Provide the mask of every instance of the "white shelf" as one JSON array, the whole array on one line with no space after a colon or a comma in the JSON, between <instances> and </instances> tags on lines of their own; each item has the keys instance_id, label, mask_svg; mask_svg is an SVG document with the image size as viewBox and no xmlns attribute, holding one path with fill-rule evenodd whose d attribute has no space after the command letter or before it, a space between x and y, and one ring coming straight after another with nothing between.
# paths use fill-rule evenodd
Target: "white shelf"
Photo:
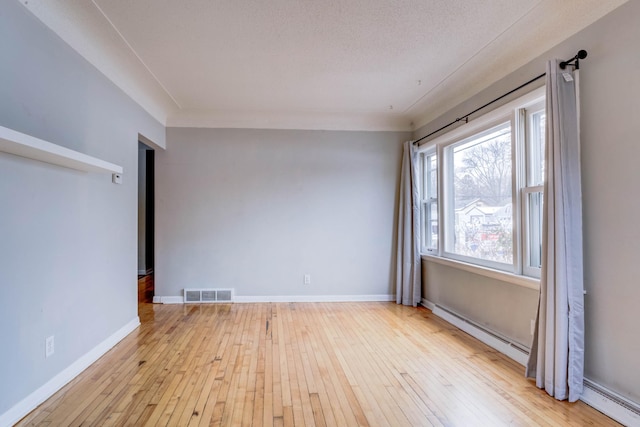
<instances>
[{"instance_id":1,"label":"white shelf","mask_svg":"<svg viewBox=\"0 0 640 427\"><path fill-rule=\"evenodd\" d=\"M0 151L64 167L87 172L104 172L122 174L124 169L120 166L84 154L4 127L0 126Z\"/></svg>"}]
</instances>

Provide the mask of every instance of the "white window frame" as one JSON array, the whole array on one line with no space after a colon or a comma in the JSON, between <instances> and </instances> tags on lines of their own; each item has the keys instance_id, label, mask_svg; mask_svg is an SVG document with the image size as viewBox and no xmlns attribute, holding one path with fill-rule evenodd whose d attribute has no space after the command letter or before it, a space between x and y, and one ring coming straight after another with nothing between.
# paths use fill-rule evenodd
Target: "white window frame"
<instances>
[{"instance_id":1,"label":"white window frame","mask_svg":"<svg viewBox=\"0 0 640 427\"><path fill-rule=\"evenodd\" d=\"M514 161L514 133L515 123L511 115L496 115L492 120L485 122L485 125L472 131L461 137L442 145L443 156L441 161L443 168L446 172L446 176L443 176L441 187L443 191L443 196L442 196L444 208L441 217L443 222L451 219L455 216L454 199L450 196L454 193L452 188L454 181L453 177L454 171L452 165L453 161L452 157L454 148L469 139L485 131L508 122L511 128L511 140L512 168L516 167ZM517 268L515 265L467 256L446 250L452 239L453 225L450 220L448 224L440 224L443 230L442 241L442 251L439 253L444 257L499 270L514 272ZM512 235L514 239L511 246L515 248L513 257L515 262L519 253L516 238L517 233L515 229L516 225L516 221L514 217L513 224ZM512 182L512 201L515 201L516 195L514 190L515 186Z\"/></svg>"},{"instance_id":2,"label":"white window frame","mask_svg":"<svg viewBox=\"0 0 640 427\"><path fill-rule=\"evenodd\" d=\"M421 252L426 253L437 254L440 240L439 239L440 221L439 216L437 221L438 231L438 238L435 245L428 245L431 234L430 230L431 220L431 209L434 204L438 207L438 216L439 214L439 196L438 192L439 186L439 162L437 153L434 148L433 150L421 151L419 156L420 162L420 174L421 178L420 187L421 227L423 227L422 233ZM435 194L431 193L427 190L428 182L427 174L430 172L427 164L432 156L436 156L436 183Z\"/></svg>"},{"instance_id":3,"label":"white window frame","mask_svg":"<svg viewBox=\"0 0 640 427\"><path fill-rule=\"evenodd\" d=\"M422 145L418 150L421 156L425 153L436 153L438 161L438 244L436 250L428 250L423 246L423 254L431 260L481 274L533 288L537 288L539 269L533 269L526 265L529 255L529 238L525 228L529 227L528 210L528 194L535 191L540 191L540 187L528 187L527 152L525 127L526 121L526 109L544 102L545 88L541 87L497 108L490 112ZM451 165L447 161L447 151L463 140L507 121L511 122L512 154L512 167L516 170L512 175L513 244L513 265L470 257L446 251L447 241L445 221L449 220L446 210L451 203L451 192L445 187L453 184ZM421 186L424 182L423 172L421 169ZM423 216L420 224L425 224ZM420 168L425 164L421 160Z\"/></svg>"},{"instance_id":4,"label":"white window frame","mask_svg":"<svg viewBox=\"0 0 640 427\"><path fill-rule=\"evenodd\" d=\"M522 154L518 160L522 166L521 169L525 174L522 178L520 194L521 217L522 225L522 266L521 270L523 274L531 277L540 278L541 274L541 268L537 266L531 266L529 262L531 255L531 250L533 239L531 233L533 223L530 217L530 196L535 193L540 193L544 196L544 186L533 182L533 171L530 169L533 163L532 158L534 157L533 146L531 145L533 129L531 127L533 114L545 109L545 102L543 98L539 100L529 103L520 108L517 113L518 117L522 124L519 128L522 133L518 136L524 140L520 145L523 150ZM542 220L537 226L542 228Z\"/></svg>"},{"instance_id":5,"label":"white window frame","mask_svg":"<svg viewBox=\"0 0 640 427\"><path fill-rule=\"evenodd\" d=\"M531 259L532 235L532 221L530 217L530 196L535 193L543 193L544 187L542 186L532 186L522 188L522 219L526 232L523 233L522 246L523 257L522 262L522 273L527 276L540 278L542 268L533 266L527 261ZM538 227L542 228L541 222Z\"/></svg>"}]
</instances>

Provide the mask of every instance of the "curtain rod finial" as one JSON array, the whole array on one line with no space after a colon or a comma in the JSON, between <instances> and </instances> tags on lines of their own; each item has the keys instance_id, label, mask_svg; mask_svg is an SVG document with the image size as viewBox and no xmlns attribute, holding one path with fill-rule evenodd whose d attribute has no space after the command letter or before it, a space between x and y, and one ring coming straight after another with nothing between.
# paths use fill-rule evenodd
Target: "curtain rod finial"
<instances>
[{"instance_id":1,"label":"curtain rod finial","mask_svg":"<svg viewBox=\"0 0 640 427\"><path fill-rule=\"evenodd\" d=\"M561 69L565 69L567 65L571 65L575 67L575 69L579 69L579 60L587 57L587 51L585 50L579 50L577 54L572 58L566 61L562 61L559 65Z\"/></svg>"}]
</instances>

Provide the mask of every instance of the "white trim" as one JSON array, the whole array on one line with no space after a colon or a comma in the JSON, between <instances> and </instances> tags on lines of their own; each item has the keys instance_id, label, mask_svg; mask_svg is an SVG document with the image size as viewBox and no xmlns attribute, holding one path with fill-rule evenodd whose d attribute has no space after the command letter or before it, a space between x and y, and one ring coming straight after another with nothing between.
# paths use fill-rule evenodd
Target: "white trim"
<instances>
[{"instance_id":1,"label":"white trim","mask_svg":"<svg viewBox=\"0 0 640 427\"><path fill-rule=\"evenodd\" d=\"M10 426L16 423L72 380L107 352L140 325L140 321L137 316L91 350L43 385L15 405L6 412L0 415L0 426Z\"/></svg>"},{"instance_id":2,"label":"white trim","mask_svg":"<svg viewBox=\"0 0 640 427\"><path fill-rule=\"evenodd\" d=\"M212 111L182 109L168 115L166 126L171 127L258 129L322 130L351 131L404 131L409 132L413 129L408 118L400 114L388 112L382 113L314 113L296 111L292 112L246 112Z\"/></svg>"},{"instance_id":3,"label":"white trim","mask_svg":"<svg viewBox=\"0 0 640 427\"><path fill-rule=\"evenodd\" d=\"M526 366L528 359L528 354L518 349L512 344L505 339L500 339L484 331L466 319L459 315L454 315L439 306L435 306L432 313L486 344L524 366Z\"/></svg>"},{"instance_id":4,"label":"white trim","mask_svg":"<svg viewBox=\"0 0 640 427\"><path fill-rule=\"evenodd\" d=\"M521 250L523 255L522 260L523 263L522 268L523 273L530 277L535 277L539 279L541 275L541 267L532 267L530 264L532 238L531 225L532 225L531 212L531 195L538 192L544 193L544 186L526 186L521 189L520 201L521 207L521 221L528 229L526 233L523 233L522 240L522 246ZM542 230L542 220L539 225Z\"/></svg>"},{"instance_id":5,"label":"white trim","mask_svg":"<svg viewBox=\"0 0 640 427\"><path fill-rule=\"evenodd\" d=\"M251 303L274 302L382 302L395 301L395 295L389 294L375 294L371 295L314 295L292 296L241 296L235 295L232 303ZM174 304L183 304L183 297L179 296L165 296L163 297L153 297L153 303Z\"/></svg>"},{"instance_id":6,"label":"white trim","mask_svg":"<svg viewBox=\"0 0 640 427\"><path fill-rule=\"evenodd\" d=\"M183 304L184 300L182 296L154 296L153 299L152 303L171 304Z\"/></svg>"},{"instance_id":7,"label":"white trim","mask_svg":"<svg viewBox=\"0 0 640 427\"><path fill-rule=\"evenodd\" d=\"M425 254L421 256L424 261L433 262L457 269L466 271L488 277L508 283L539 291L539 279L531 277L519 275L494 269L447 258Z\"/></svg>"},{"instance_id":8,"label":"white trim","mask_svg":"<svg viewBox=\"0 0 640 427\"><path fill-rule=\"evenodd\" d=\"M242 303L276 302L382 302L395 301L396 297L393 295L379 294L381 295L315 295L293 296L235 296L235 302Z\"/></svg>"},{"instance_id":9,"label":"white trim","mask_svg":"<svg viewBox=\"0 0 640 427\"><path fill-rule=\"evenodd\" d=\"M640 426L640 415L632 410L624 406L618 402L622 402L632 408L640 408L637 404L599 384L589 379L585 378L584 383L584 389L580 399L585 403L608 416L621 423L628 426Z\"/></svg>"},{"instance_id":10,"label":"white trim","mask_svg":"<svg viewBox=\"0 0 640 427\"><path fill-rule=\"evenodd\" d=\"M432 311L436 308L435 303L432 302L423 298L421 300L421 304L428 309Z\"/></svg>"},{"instance_id":11,"label":"white trim","mask_svg":"<svg viewBox=\"0 0 640 427\"><path fill-rule=\"evenodd\" d=\"M122 167L102 160L32 136L1 126L0 127L0 151L23 157L85 172L105 172L121 174L124 172Z\"/></svg>"}]
</instances>

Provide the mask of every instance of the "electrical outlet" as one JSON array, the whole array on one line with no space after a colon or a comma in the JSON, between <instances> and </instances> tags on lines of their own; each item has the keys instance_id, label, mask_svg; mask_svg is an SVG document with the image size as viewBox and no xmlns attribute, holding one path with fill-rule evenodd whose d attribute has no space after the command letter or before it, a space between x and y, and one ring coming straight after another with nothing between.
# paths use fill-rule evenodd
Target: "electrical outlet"
<instances>
[{"instance_id":1,"label":"electrical outlet","mask_svg":"<svg viewBox=\"0 0 640 427\"><path fill-rule=\"evenodd\" d=\"M55 351L54 336L51 336L46 338L45 347L45 357L47 358L53 355Z\"/></svg>"},{"instance_id":2,"label":"electrical outlet","mask_svg":"<svg viewBox=\"0 0 640 427\"><path fill-rule=\"evenodd\" d=\"M304 284L306 285L310 285L311 283L311 275L309 274L305 274L304 277Z\"/></svg>"},{"instance_id":3,"label":"electrical outlet","mask_svg":"<svg viewBox=\"0 0 640 427\"><path fill-rule=\"evenodd\" d=\"M531 319L530 322L530 334L533 335L534 335L535 331L535 328L536 324L534 319Z\"/></svg>"}]
</instances>

